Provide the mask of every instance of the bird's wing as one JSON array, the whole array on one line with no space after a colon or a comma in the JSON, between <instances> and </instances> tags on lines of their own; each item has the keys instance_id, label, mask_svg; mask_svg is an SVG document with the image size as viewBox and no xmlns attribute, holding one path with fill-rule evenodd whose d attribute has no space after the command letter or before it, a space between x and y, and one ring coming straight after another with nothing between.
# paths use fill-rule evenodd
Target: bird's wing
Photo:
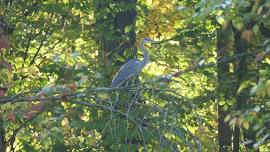
<instances>
[{"instance_id":1,"label":"bird's wing","mask_svg":"<svg viewBox=\"0 0 270 152\"><path fill-rule=\"evenodd\" d=\"M119 86L125 81L131 77L137 75L139 71L140 63L137 59L132 59L127 62L121 67L116 75L112 81L112 82L111 86L114 87Z\"/></svg>"}]
</instances>

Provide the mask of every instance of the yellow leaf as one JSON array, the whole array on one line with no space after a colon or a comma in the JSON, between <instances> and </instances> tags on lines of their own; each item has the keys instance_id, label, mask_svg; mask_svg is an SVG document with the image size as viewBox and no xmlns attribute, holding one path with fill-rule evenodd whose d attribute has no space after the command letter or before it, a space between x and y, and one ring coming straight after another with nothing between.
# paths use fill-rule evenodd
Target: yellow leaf
<instances>
[{"instance_id":1,"label":"yellow leaf","mask_svg":"<svg viewBox=\"0 0 270 152\"><path fill-rule=\"evenodd\" d=\"M109 97L107 93L101 92L103 93L98 93L97 96L102 99L108 99Z\"/></svg>"},{"instance_id":2,"label":"yellow leaf","mask_svg":"<svg viewBox=\"0 0 270 152\"><path fill-rule=\"evenodd\" d=\"M238 89L237 94L238 94L246 88L248 87L249 83L250 82L246 81L242 83Z\"/></svg>"},{"instance_id":3,"label":"yellow leaf","mask_svg":"<svg viewBox=\"0 0 270 152\"><path fill-rule=\"evenodd\" d=\"M267 79L266 85L266 89L269 96L270 94L270 79L268 81Z\"/></svg>"},{"instance_id":4,"label":"yellow leaf","mask_svg":"<svg viewBox=\"0 0 270 152\"><path fill-rule=\"evenodd\" d=\"M240 126L242 125L244 120L241 118L237 118L236 123L239 127Z\"/></svg>"},{"instance_id":5,"label":"yellow leaf","mask_svg":"<svg viewBox=\"0 0 270 152\"><path fill-rule=\"evenodd\" d=\"M68 126L69 124L69 122L67 118L64 118L61 123L63 127L64 126Z\"/></svg>"},{"instance_id":6,"label":"yellow leaf","mask_svg":"<svg viewBox=\"0 0 270 152\"><path fill-rule=\"evenodd\" d=\"M31 65L33 66L28 67L28 73L32 76L37 77L38 75L39 70L35 65Z\"/></svg>"},{"instance_id":7,"label":"yellow leaf","mask_svg":"<svg viewBox=\"0 0 270 152\"><path fill-rule=\"evenodd\" d=\"M133 27L131 26L133 25L128 25L130 26L126 26L125 29L125 33L127 33L131 31Z\"/></svg>"},{"instance_id":8,"label":"yellow leaf","mask_svg":"<svg viewBox=\"0 0 270 152\"><path fill-rule=\"evenodd\" d=\"M150 5L152 4L152 0L146 0L146 3Z\"/></svg>"},{"instance_id":9,"label":"yellow leaf","mask_svg":"<svg viewBox=\"0 0 270 152\"><path fill-rule=\"evenodd\" d=\"M250 112L251 115L255 117L257 114L256 112Z\"/></svg>"},{"instance_id":10,"label":"yellow leaf","mask_svg":"<svg viewBox=\"0 0 270 152\"><path fill-rule=\"evenodd\" d=\"M244 121L243 123L243 127L246 129L250 128L249 127L249 122L248 121Z\"/></svg>"}]
</instances>

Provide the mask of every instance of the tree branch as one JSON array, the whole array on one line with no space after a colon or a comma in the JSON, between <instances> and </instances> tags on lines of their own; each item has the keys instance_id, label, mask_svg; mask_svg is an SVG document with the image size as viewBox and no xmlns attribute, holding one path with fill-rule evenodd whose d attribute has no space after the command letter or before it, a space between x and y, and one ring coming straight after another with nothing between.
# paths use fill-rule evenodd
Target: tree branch
<instances>
[{"instance_id":1,"label":"tree branch","mask_svg":"<svg viewBox=\"0 0 270 152\"><path fill-rule=\"evenodd\" d=\"M34 56L30 62L30 65L34 64L35 61L40 51L44 44L44 42L46 38L49 33L49 30L50 29L46 30L45 34L37 50L34 55Z\"/></svg>"}]
</instances>

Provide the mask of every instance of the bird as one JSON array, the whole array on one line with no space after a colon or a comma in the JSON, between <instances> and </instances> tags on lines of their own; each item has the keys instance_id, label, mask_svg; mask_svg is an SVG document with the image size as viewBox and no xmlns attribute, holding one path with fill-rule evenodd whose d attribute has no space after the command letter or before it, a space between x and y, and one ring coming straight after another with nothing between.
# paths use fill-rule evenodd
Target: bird
<instances>
[{"instance_id":1,"label":"bird","mask_svg":"<svg viewBox=\"0 0 270 152\"><path fill-rule=\"evenodd\" d=\"M128 61L123 65L121 67L113 79L111 85L111 87L119 87L126 81L132 77L136 76L147 64L149 60L149 55L148 51L145 47L145 44L148 43L156 43L156 41L154 41L149 38L144 38L141 43L140 47L143 52L144 52L144 57L141 61L135 58L132 59Z\"/></svg>"}]
</instances>

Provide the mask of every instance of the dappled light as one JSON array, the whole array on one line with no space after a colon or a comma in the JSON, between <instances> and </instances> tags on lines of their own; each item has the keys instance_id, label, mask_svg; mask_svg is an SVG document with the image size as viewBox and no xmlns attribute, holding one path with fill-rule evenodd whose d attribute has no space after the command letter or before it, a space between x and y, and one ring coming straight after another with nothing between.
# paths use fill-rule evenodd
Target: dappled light
<instances>
[{"instance_id":1,"label":"dappled light","mask_svg":"<svg viewBox=\"0 0 270 152\"><path fill-rule=\"evenodd\" d=\"M89 0L82 1L70 0L45 0L41 1L31 0L1 0L0 6L0 152L33 152L37 151L66 152L84 152L88 151L107 152L142 152L146 151L199 152L236 152L245 151L266 152L270 151L270 97L270 2L262 0L226 0L222 1L204 0Z\"/></svg>"}]
</instances>

